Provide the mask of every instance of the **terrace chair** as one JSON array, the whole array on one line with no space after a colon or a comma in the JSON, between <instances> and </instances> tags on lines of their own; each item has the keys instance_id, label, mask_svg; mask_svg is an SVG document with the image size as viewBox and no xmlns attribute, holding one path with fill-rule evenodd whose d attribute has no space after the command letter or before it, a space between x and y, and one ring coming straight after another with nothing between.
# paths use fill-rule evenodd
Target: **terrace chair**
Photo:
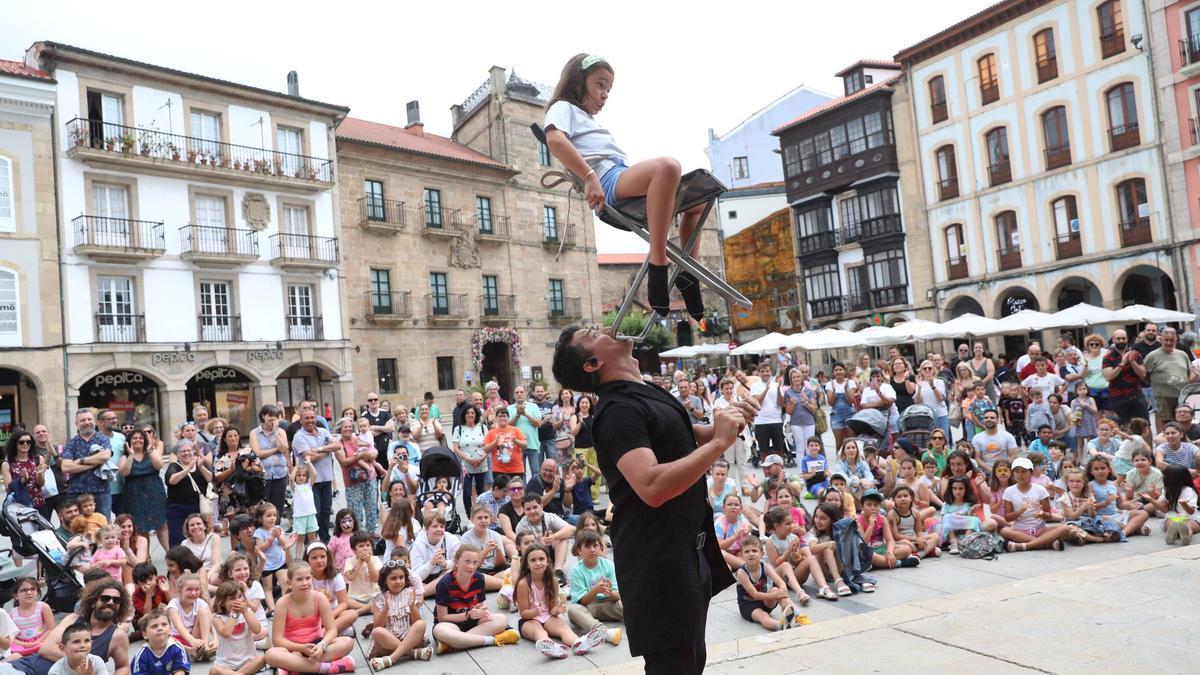
<instances>
[{"instance_id":1,"label":"terrace chair","mask_svg":"<svg viewBox=\"0 0 1200 675\"><path fill-rule=\"evenodd\" d=\"M677 217L684 211L703 204L704 210L697 226L683 249L668 239L666 253L672 267L668 281L668 288L674 287L675 278L681 269L689 272L727 301L740 307L750 308L753 304L741 293L716 274L706 268L688 254L702 230L702 225L720 195L726 191L725 186L708 171L698 168L681 176L673 213ZM607 205L597 214L601 221L619 229L631 231L649 244L650 238L647 222L645 196L621 200L613 205ZM613 335L643 341L655 322L648 321L640 336L619 336L619 328L648 272L649 260L648 255L638 271L617 312L611 331ZM563 183L570 183L574 191L583 194L584 180L567 170L555 171L544 172L541 178L542 187L552 189ZM535 122L531 127L533 135L545 145L546 139L543 129Z\"/></svg>"}]
</instances>

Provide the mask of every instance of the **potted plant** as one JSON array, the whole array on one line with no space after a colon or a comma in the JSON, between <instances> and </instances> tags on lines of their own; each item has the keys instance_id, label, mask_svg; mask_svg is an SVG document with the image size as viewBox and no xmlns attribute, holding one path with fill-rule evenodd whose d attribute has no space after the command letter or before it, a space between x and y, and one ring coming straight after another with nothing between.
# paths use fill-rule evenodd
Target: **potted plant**
<instances>
[{"instance_id":1,"label":"potted plant","mask_svg":"<svg viewBox=\"0 0 1200 675\"><path fill-rule=\"evenodd\" d=\"M135 140L131 133L127 133L121 138L122 146L122 152L127 153L131 152L134 146Z\"/></svg>"},{"instance_id":2,"label":"potted plant","mask_svg":"<svg viewBox=\"0 0 1200 675\"><path fill-rule=\"evenodd\" d=\"M194 149L189 149L187 152L187 159L188 163L195 163L196 158L197 154Z\"/></svg>"},{"instance_id":3,"label":"potted plant","mask_svg":"<svg viewBox=\"0 0 1200 675\"><path fill-rule=\"evenodd\" d=\"M116 143L116 139L111 137L105 138L105 149L112 152L115 148Z\"/></svg>"},{"instance_id":4,"label":"potted plant","mask_svg":"<svg viewBox=\"0 0 1200 675\"><path fill-rule=\"evenodd\" d=\"M219 158L219 163L221 167L225 168L229 168L230 164L230 160L222 154Z\"/></svg>"},{"instance_id":5,"label":"potted plant","mask_svg":"<svg viewBox=\"0 0 1200 675\"><path fill-rule=\"evenodd\" d=\"M180 159L180 152L178 147L172 143L168 142L166 148L167 146L168 153L172 160L177 161Z\"/></svg>"},{"instance_id":6,"label":"potted plant","mask_svg":"<svg viewBox=\"0 0 1200 675\"><path fill-rule=\"evenodd\" d=\"M283 176L284 174L282 158L276 157L274 159L275 174L279 176Z\"/></svg>"}]
</instances>

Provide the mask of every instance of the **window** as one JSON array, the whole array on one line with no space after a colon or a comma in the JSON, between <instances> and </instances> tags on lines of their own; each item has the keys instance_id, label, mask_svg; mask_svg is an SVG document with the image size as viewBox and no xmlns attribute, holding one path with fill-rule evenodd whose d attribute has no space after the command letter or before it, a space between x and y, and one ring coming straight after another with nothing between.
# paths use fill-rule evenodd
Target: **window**
<instances>
[{"instance_id":1,"label":"window","mask_svg":"<svg viewBox=\"0 0 1200 675\"><path fill-rule=\"evenodd\" d=\"M447 274L440 272L434 272L430 274L430 283L431 313L435 315L449 315L449 299Z\"/></svg>"},{"instance_id":2,"label":"window","mask_svg":"<svg viewBox=\"0 0 1200 675\"><path fill-rule=\"evenodd\" d=\"M740 157L735 157L733 161L734 177L736 179L749 179L748 157L742 156Z\"/></svg>"},{"instance_id":3,"label":"window","mask_svg":"<svg viewBox=\"0 0 1200 675\"><path fill-rule=\"evenodd\" d=\"M786 175L794 175L803 171L807 172L846 156L894 143L890 111L876 111L814 133L796 142L783 146Z\"/></svg>"},{"instance_id":4,"label":"window","mask_svg":"<svg viewBox=\"0 0 1200 675\"><path fill-rule=\"evenodd\" d=\"M1115 86L1106 93L1106 100L1110 123L1109 135L1111 150L1115 151L1139 145L1140 140L1136 102L1133 84L1127 82Z\"/></svg>"},{"instance_id":5,"label":"window","mask_svg":"<svg viewBox=\"0 0 1200 675\"><path fill-rule=\"evenodd\" d=\"M997 236L1001 252L1004 253L1020 250L1020 238L1015 211L1008 210L1002 212L995 217L995 221L997 230Z\"/></svg>"},{"instance_id":6,"label":"window","mask_svg":"<svg viewBox=\"0 0 1200 675\"><path fill-rule=\"evenodd\" d=\"M92 188L91 203L92 211L91 228L85 243L104 246L131 246L128 189L123 185L93 183Z\"/></svg>"},{"instance_id":7,"label":"window","mask_svg":"<svg viewBox=\"0 0 1200 675\"><path fill-rule=\"evenodd\" d=\"M206 153L210 156L220 155L220 143L221 139L220 126L220 118L217 114L200 111L191 111L190 116L190 136L189 149L198 153Z\"/></svg>"},{"instance_id":8,"label":"window","mask_svg":"<svg viewBox=\"0 0 1200 675\"><path fill-rule=\"evenodd\" d=\"M303 156L304 152L303 133L300 129L287 128L282 126L277 129L277 148L280 153L284 153L280 158L285 176L298 176L303 166Z\"/></svg>"},{"instance_id":9,"label":"window","mask_svg":"<svg viewBox=\"0 0 1200 675\"><path fill-rule=\"evenodd\" d=\"M565 293L563 280L557 279L549 279L549 288L548 303L551 316L561 316L565 315Z\"/></svg>"},{"instance_id":10,"label":"window","mask_svg":"<svg viewBox=\"0 0 1200 675\"><path fill-rule=\"evenodd\" d=\"M1109 0L1097 7L1102 58L1107 58L1125 52L1125 43L1123 29L1123 21L1121 11L1121 0Z\"/></svg>"},{"instance_id":11,"label":"window","mask_svg":"<svg viewBox=\"0 0 1200 675\"><path fill-rule=\"evenodd\" d=\"M398 370L397 359L392 358L377 359L377 389L380 394L393 394L398 393Z\"/></svg>"},{"instance_id":12,"label":"window","mask_svg":"<svg viewBox=\"0 0 1200 675\"><path fill-rule=\"evenodd\" d=\"M320 339L320 332L317 327L318 320L315 315L313 300L314 296L313 286L304 284L289 284L287 288L288 334L288 340L309 340Z\"/></svg>"},{"instance_id":13,"label":"window","mask_svg":"<svg viewBox=\"0 0 1200 675\"><path fill-rule=\"evenodd\" d=\"M810 301L841 296L841 286L837 264L828 264L805 267L804 276L807 295Z\"/></svg>"},{"instance_id":14,"label":"window","mask_svg":"<svg viewBox=\"0 0 1200 675\"><path fill-rule=\"evenodd\" d=\"M543 209L544 216L543 220L544 238L553 242L559 238L559 231L556 214L556 207L550 206L544 206Z\"/></svg>"},{"instance_id":15,"label":"window","mask_svg":"<svg viewBox=\"0 0 1200 675\"><path fill-rule=\"evenodd\" d=\"M985 136L989 163L988 171L989 175L989 185L994 186L1011 181L1011 172L1006 127L998 127L988 132Z\"/></svg>"},{"instance_id":16,"label":"window","mask_svg":"<svg viewBox=\"0 0 1200 675\"><path fill-rule=\"evenodd\" d=\"M453 357L449 356L440 356L436 358L436 362L438 385L439 390L450 390L455 389L455 372L454 368Z\"/></svg>"},{"instance_id":17,"label":"window","mask_svg":"<svg viewBox=\"0 0 1200 675\"><path fill-rule=\"evenodd\" d=\"M282 211L282 224L280 236L285 257L296 259L310 258L312 254L308 216L308 211L305 207L291 206L283 206Z\"/></svg>"},{"instance_id":18,"label":"window","mask_svg":"<svg viewBox=\"0 0 1200 675\"><path fill-rule=\"evenodd\" d=\"M839 203L843 231L847 242L859 239L900 231L898 218L892 217L898 214L898 203L896 187L892 186L877 190L862 193L843 200Z\"/></svg>"},{"instance_id":19,"label":"window","mask_svg":"<svg viewBox=\"0 0 1200 675\"><path fill-rule=\"evenodd\" d=\"M492 215L492 207L490 197L476 196L476 212L479 230L482 234L490 234L494 232L494 225Z\"/></svg>"},{"instance_id":20,"label":"window","mask_svg":"<svg viewBox=\"0 0 1200 675\"><path fill-rule=\"evenodd\" d=\"M0 232L15 232L15 202L12 161L4 157L0 157Z\"/></svg>"},{"instance_id":21,"label":"window","mask_svg":"<svg viewBox=\"0 0 1200 675\"><path fill-rule=\"evenodd\" d=\"M1181 44L1185 64L1191 64L1200 61L1200 9L1194 9L1186 12L1183 29L1187 32Z\"/></svg>"},{"instance_id":22,"label":"window","mask_svg":"<svg viewBox=\"0 0 1200 675\"><path fill-rule=\"evenodd\" d=\"M482 301L483 311L486 316L495 316L499 314L498 277L493 275L483 275L482 280Z\"/></svg>"},{"instance_id":23,"label":"window","mask_svg":"<svg viewBox=\"0 0 1200 675\"><path fill-rule=\"evenodd\" d=\"M799 173L802 169L806 171L811 169L811 154L812 139L803 139L799 144L795 143L784 145L783 150L785 169L785 173L790 176ZM802 155L805 159L803 166L801 160ZM807 145L807 151L803 150L805 145Z\"/></svg>"},{"instance_id":24,"label":"window","mask_svg":"<svg viewBox=\"0 0 1200 675\"><path fill-rule=\"evenodd\" d=\"M864 87L863 72L860 70L856 70L846 75L843 79L845 95L848 96L863 89Z\"/></svg>"},{"instance_id":25,"label":"window","mask_svg":"<svg viewBox=\"0 0 1200 675\"><path fill-rule=\"evenodd\" d=\"M977 61L981 100L981 104L986 105L999 99L999 88L995 54L987 54Z\"/></svg>"},{"instance_id":26,"label":"window","mask_svg":"<svg viewBox=\"0 0 1200 675\"><path fill-rule=\"evenodd\" d=\"M737 217L737 211L730 210L732 211L728 211L728 216L727 214L728 219L736 219Z\"/></svg>"},{"instance_id":27,"label":"window","mask_svg":"<svg viewBox=\"0 0 1200 675\"><path fill-rule=\"evenodd\" d=\"M20 344L21 339L20 332L18 304L19 300L17 276L15 272L0 269L0 345L13 346Z\"/></svg>"},{"instance_id":28,"label":"window","mask_svg":"<svg viewBox=\"0 0 1200 675\"><path fill-rule=\"evenodd\" d=\"M97 340L101 342L138 342L138 323L135 313L135 307L133 291L133 279L129 277L97 277L97 295L96 316L98 333Z\"/></svg>"},{"instance_id":29,"label":"window","mask_svg":"<svg viewBox=\"0 0 1200 675\"><path fill-rule=\"evenodd\" d=\"M1056 235L1061 242L1063 237L1079 238L1080 224L1078 216L1076 197L1072 196L1064 196L1052 201L1052 210L1055 226Z\"/></svg>"},{"instance_id":30,"label":"window","mask_svg":"<svg viewBox=\"0 0 1200 675\"><path fill-rule=\"evenodd\" d=\"M201 341L231 341L237 339L232 311L230 283L226 281L200 281L200 311L199 316Z\"/></svg>"},{"instance_id":31,"label":"window","mask_svg":"<svg viewBox=\"0 0 1200 675\"><path fill-rule=\"evenodd\" d=\"M1042 122L1045 140L1046 169L1052 169L1071 164L1070 143L1065 106L1059 106L1046 111L1042 116Z\"/></svg>"},{"instance_id":32,"label":"window","mask_svg":"<svg viewBox=\"0 0 1200 675\"><path fill-rule=\"evenodd\" d=\"M86 93L87 115L91 121L89 132L93 146L98 148L104 146L108 143L118 143L125 133L124 120L123 98L117 95L90 90ZM108 148L114 149L115 145Z\"/></svg>"},{"instance_id":33,"label":"window","mask_svg":"<svg viewBox=\"0 0 1200 675\"><path fill-rule=\"evenodd\" d=\"M950 145L945 145L935 150L935 155L939 181L939 199L944 200L953 198L959 195L954 148Z\"/></svg>"},{"instance_id":34,"label":"window","mask_svg":"<svg viewBox=\"0 0 1200 675\"><path fill-rule=\"evenodd\" d=\"M1033 36L1038 83L1040 83L1055 79L1058 75L1056 52L1053 29L1047 27Z\"/></svg>"},{"instance_id":35,"label":"window","mask_svg":"<svg viewBox=\"0 0 1200 675\"><path fill-rule=\"evenodd\" d=\"M794 212L794 218L798 234L801 238L832 231L830 207L826 204L815 206L802 211L798 210Z\"/></svg>"},{"instance_id":36,"label":"window","mask_svg":"<svg viewBox=\"0 0 1200 675\"><path fill-rule=\"evenodd\" d=\"M892 248L865 256L866 279L869 284L871 307L878 308L907 304L908 300L906 267L903 248Z\"/></svg>"},{"instance_id":37,"label":"window","mask_svg":"<svg viewBox=\"0 0 1200 675\"><path fill-rule=\"evenodd\" d=\"M366 179L364 183L366 218L370 220L381 221L386 220L386 212L384 198L384 187L382 181L370 179Z\"/></svg>"},{"instance_id":38,"label":"window","mask_svg":"<svg viewBox=\"0 0 1200 675\"><path fill-rule=\"evenodd\" d=\"M538 150L539 162L541 166L547 167L551 166L551 156L547 145L539 141L538 144Z\"/></svg>"},{"instance_id":39,"label":"window","mask_svg":"<svg viewBox=\"0 0 1200 675\"><path fill-rule=\"evenodd\" d=\"M393 313L393 307L390 280L390 270L384 269L371 268L369 272L370 300L372 314L389 314Z\"/></svg>"},{"instance_id":40,"label":"window","mask_svg":"<svg viewBox=\"0 0 1200 675\"><path fill-rule=\"evenodd\" d=\"M930 79L928 84L930 99L932 120L934 124L944 121L948 118L948 110L945 92L944 78L940 74Z\"/></svg>"},{"instance_id":41,"label":"window","mask_svg":"<svg viewBox=\"0 0 1200 675\"><path fill-rule=\"evenodd\" d=\"M967 248L965 242L962 224L956 223L945 227L945 236L949 279L953 280L965 278L969 275L967 265Z\"/></svg>"},{"instance_id":42,"label":"window","mask_svg":"<svg viewBox=\"0 0 1200 675\"><path fill-rule=\"evenodd\" d=\"M1149 219L1149 207L1147 201L1147 194L1144 180L1140 178L1123 181L1116 188L1119 210L1119 215L1122 225L1138 223Z\"/></svg>"},{"instance_id":43,"label":"window","mask_svg":"<svg viewBox=\"0 0 1200 675\"><path fill-rule=\"evenodd\" d=\"M443 228L443 216L440 201L440 190L425 188L423 194L426 227L433 228Z\"/></svg>"}]
</instances>

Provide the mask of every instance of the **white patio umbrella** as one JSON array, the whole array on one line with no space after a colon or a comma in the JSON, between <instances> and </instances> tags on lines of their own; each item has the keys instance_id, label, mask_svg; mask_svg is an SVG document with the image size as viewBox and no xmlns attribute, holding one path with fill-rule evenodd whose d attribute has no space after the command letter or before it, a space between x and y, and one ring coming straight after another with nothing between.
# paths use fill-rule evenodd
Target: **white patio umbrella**
<instances>
[{"instance_id":1,"label":"white patio umbrella","mask_svg":"<svg viewBox=\"0 0 1200 675\"><path fill-rule=\"evenodd\" d=\"M820 331L793 336L793 342L797 348L811 351L829 349L836 349L863 346L862 340L856 333L839 329L825 329Z\"/></svg>"},{"instance_id":2,"label":"white patio umbrella","mask_svg":"<svg viewBox=\"0 0 1200 675\"><path fill-rule=\"evenodd\" d=\"M1081 303L1055 313L1051 317L1057 323L1047 327L1066 328L1083 327L1108 324L1123 323L1127 321L1116 312L1086 303Z\"/></svg>"},{"instance_id":3,"label":"white patio umbrella","mask_svg":"<svg viewBox=\"0 0 1200 675\"><path fill-rule=\"evenodd\" d=\"M1034 332L1058 326L1052 315L1034 310L1026 309L998 320L997 331L991 334L1016 334Z\"/></svg>"},{"instance_id":4,"label":"white patio umbrella","mask_svg":"<svg viewBox=\"0 0 1200 675\"><path fill-rule=\"evenodd\" d=\"M854 332L855 337L860 341L859 345L868 346L887 346L908 341L905 339L897 339L895 336L891 327L877 326L870 326Z\"/></svg>"},{"instance_id":5,"label":"white patio umbrella","mask_svg":"<svg viewBox=\"0 0 1200 675\"><path fill-rule=\"evenodd\" d=\"M926 320L914 319L896 325L887 329L890 341L884 344L897 344L910 342L916 340L924 340L935 339L930 335L935 335L941 324ZM869 344L878 344L872 342Z\"/></svg>"},{"instance_id":6,"label":"white patio umbrella","mask_svg":"<svg viewBox=\"0 0 1200 675\"><path fill-rule=\"evenodd\" d=\"M693 346L694 353L698 356L704 355L708 356L717 355L715 356L727 355L731 352L727 343L717 343L715 344L706 344Z\"/></svg>"},{"instance_id":7,"label":"white patio umbrella","mask_svg":"<svg viewBox=\"0 0 1200 675\"><path fill-rule=\"evenodd\" d=\"M967 313L948 321L922 330L922 339L956 339L997 334L1003 330L998 320L987 318L971 313Z\"/></svg>"},{"instance_id":8,"label":"white patio umbrella","mask_svg":"<svg viewBox=\"0 0 1200 675\"><path fill-rule=\"evenodd\" d=\"M1139 322L1170 323L1178 322L1185 323L1191 323L1195 321L1197 315L1189 313L1153 307L1148 305L1135 304L1114 312L1121 317L1121 321L1131 323Z\"/></svg>"},{"instance_id":9,"label":"white patio umbrella","mask_svg":"<svg viewBox=\"0 0 1200 675\"><path fill-rule=\"evenodd\" d=\"M732 350L729 354L736 355L745 355L764 354L774 352L781 346L786 346L788 336L775 332L771 332L764 336L751 341Z\"/></svg>"},{"instance_id":10,"label":"white patio umbrella","mask_svg":"<svg viewBox=\"0 0 1200 675\"><path fill-rule=\"evenodd\" d=\"M681 346L660 353L659 356L666 358L692 358L696 355L695 348L690 346Z\"/></svg>"}]
</instances>

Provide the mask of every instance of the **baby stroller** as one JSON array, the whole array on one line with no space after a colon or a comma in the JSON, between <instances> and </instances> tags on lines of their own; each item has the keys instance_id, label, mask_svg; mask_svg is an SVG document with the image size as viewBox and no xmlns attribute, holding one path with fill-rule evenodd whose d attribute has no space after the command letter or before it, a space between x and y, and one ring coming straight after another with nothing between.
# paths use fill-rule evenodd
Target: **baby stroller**
<instances>
[{"instance_id":1,"label":"baby stroller","mask_svg":"<svg viewBox=\"0 0 1200 675\"><path fill-rule=\"evenodd\" d=\"M23 556L37 557L44 571L47 591L43 599L55 612L72 612L83 586L81 576L67 565L67 553L64 542L57 535L52 524L42 517L37 510L15 502L5 502L0 519L0 533L10 537L12 550Z\"/></svg>"},{"instance_id":2,"label":"baby stroller","mask_svg":"<svg viewBox=\"0 0 1200 675\"><path fill-rule=\"evenodd\" d=\"M1188 405L1192 409L1194 414L1200 411L1200 383L1187 384L1182 388L1178 400L1178 405Z\"/></svg>"},{"instance_id":3,"label":"baby stroller","mask_svg":"<svg viewBox=\"0 0 1200 675\"><path fill-rule=\"evenodd\" d=\"M881 450L886 447L889 435L887 414L877 409L863 409L854 414L846 423L848 429L854 432L856 440L860 441L863 445L864 454L869 445Z\"/></svg>"},{"instance_id":4,"label":"baby stroller","mask_svg":"<svg viewBox=\"0 0 1200 675\"><path fill-rule=\"evenodd\" d=\"M235 470L231 478L230 485L231 489L230 502L235 511L249 513L262 502L265 496L265 482L262 465L257 456L251 451L242 451L237 457Z\"/></svg>"},{"instance_id":5,"label":"baby stroller","mask_svg":"<svg viewBox=\"0 0 1200 675\"><path fill-rule=\"evenodd\" d=\"M449 448L443 446L431 448L422 454L419 469L421 481L420 486L422 491L416 496L418 509L428 502L447 504L447 531L459 535L463 530L460 516L454 505L454 500L459 491L463 471L459 457ZM449 485L448 490L437 490L436 485L438 478L447 478Z\"/></svg>"},{"instance_id":6,"label":"baby stroller","mask_svg":"<svg viewBox=\"0 0 1200 675\"><path fill-rule=\"evenodd\" d=\"M900 437L909 439L917 449L927 447L929 436L935 425L935 420L932 410L924 405L912 404L900 415L898 424Z\"/></svg>"}]
</instances>

